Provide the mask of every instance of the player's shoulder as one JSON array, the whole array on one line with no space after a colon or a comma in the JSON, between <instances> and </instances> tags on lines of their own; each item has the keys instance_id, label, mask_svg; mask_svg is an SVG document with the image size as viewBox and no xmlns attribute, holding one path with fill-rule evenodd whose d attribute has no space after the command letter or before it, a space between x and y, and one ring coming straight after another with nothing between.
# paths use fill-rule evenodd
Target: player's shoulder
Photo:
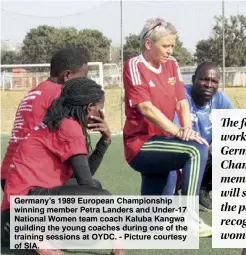
<instances>
[{"instance_id":1,"label":"player's shoulder","mask_svg":"<svg viewBox=\"0 0 246 255\"><path fill-rule=\"evenodd\" d=\"M191 84L188 84L184 85L184 86L186 94L191 95L192 84L191 86Z\"/></svg>"},{"instance_id":2,"label":"player's shoulder","mask_svg":"<svg viewBox=\"0 0 246 255\"><path fill-rule=\"evenodd\" d=\"M60 137L66 138L66 140L75 139L80 137L84 137L84 136L81 125L75 120L71 118L64 118L61 122L61 124L59 128L59 133Z\"/></svg>"},{"instance_id":3,"label":"player's shoulder","mask_svg":"<svg viewBox=\"0 0 246 255\"><path fill-rule=\"evenodd\" d=\"M49 80L50 79L48 79L44 81L39 84L35 89L36 90L45 91L49 90L50 91L58 91L62 89L62 85L59 84Z\"/></svg>"},{"instance_id":4,"label":"player's shoulder","mask_svg":"<svg viewBox=\"0 0 246 255\"><path fill-rule=\"evenodd\" d=\"M222 91L218 90L215 94L213 98L214 104L217 106L215 107L219 109L228 108L233 108L232 103L228 96Z\"/></svg>"},{"instance_id":5,"label":"player's shoulder","mask_svg":"<svg viewBox=\"0 0 246 255\"><path fill-rule=\"evenodd\" d=\"M192 88L192 84L188 84L184 85L184 86L186 98L188 101L190 106L191 105L195 105L194 101L192 99L191 92Z\"/></svg>"},{"instance_id":6,"label":"player's shoulder","mask_svg":"<svg viewBox=\"0 0 246 255\"><path fill-rule=\"evenodd\" d=\"M165 66L165 68L169 70L173 73L173 72L177 72L178 68L179 70L178 62L174 57L170 56L167 60L168 61L166 61L161 65Z\"/></svg>"},{"instance_id":7,"label":"player's shoulder","mask_svg":"<svg viewBox=\"0 0 246 255\"><path fill-rule=\"evenodd\" d=\"M170 69L170 72L178 77L179 81L184 82L182 76L180 68L177 59L172 56L170 56L166 62L164 64L169 71Z\"/></svg>"},{"instance_id":8,"label":"player's shoulder","mask_svg":"<svg viewBox=\"0 0 246 255\"><path fill-rule=\"evenodd\" d=\"M79 121L77 121L72 118L64 118L61 122L61 126L59 127L64 128L75 127L75 129L81 129L81 125L77 122Z\"/></svg>"},{"instance_id":9,"label":"player's shoulder","mask_svg":"<svg viewBox=\"0 0 246 255\"><path fill-rule=\"evenodd\" d=\"M140 55L129 58L124 64L123 74L124 82L124 87L133 85L141 85L142 83L140 74L145 72L145 66L142 54L140 54ZM128 79L125 79L126 78ZM132 82L129 82L130 81Z\"/></svg>"},{"instance_id":10,"label":"player's shoulder","mask_svg":"<svg viewBox=\"0 0 246 255\"><path fill-rule=\"evenodd\" d=\"M219 90L217 90L214 96L214 97L218 98L222 97L226 97L226 95L223 91Z\"/></svg>"},{"instance_id":11,"label":"player's shoulder","mask_svg":"<svg viewBox=\"0 0 246 255\"><path fill-rule=\"evenodd\" d=\"M170 56L166 62L164 63L165 65L177 68L179 66L178 63L177 59L175 57L171 56Z\"/></svg>"},{"instance_id":12,"label":"player's shoulder","mask_svg":"<svg viewBox=\"0 0 246 255\"><path fill-rule=\"evenodd\" d=\"M135 56L131 57L125 61L124 66L125 69L133 69L138 68L142 65L139 64L143 62L143 59L141 53L140 55Z\"/></svg>"},{"instance_id":13,"label":"player's shoulder","mask_svg":"<svg viewBox=\"0 0 246 255\"><path fill-rule=\"evenodd\" d=\"M45 103L46 101L48 105L56 98L60 96L62 89L62 85L53 82L49 80L47 80L45 81L40 83L35 89L31 91L31 94L41 95L40 96L39 100L44 100Z\"/></svg>"},{"instance_id":14,"label":"player's shoulder","mask_svg":"<svg viewBox=\"0 0 246 255\"><path fill-rule=\"evenodd\" d=\"M226 94L222 91L218 90L218 92L217 90L213 97L213 99L215 102L219 102L224 99L226 98L227 100L227 98Z\"/></svg>"}]
</instances>

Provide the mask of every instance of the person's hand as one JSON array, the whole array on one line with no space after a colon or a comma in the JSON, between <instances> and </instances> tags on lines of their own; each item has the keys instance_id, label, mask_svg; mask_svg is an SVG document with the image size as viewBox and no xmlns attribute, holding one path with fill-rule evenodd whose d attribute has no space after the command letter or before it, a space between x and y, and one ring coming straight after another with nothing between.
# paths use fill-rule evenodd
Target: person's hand
<instances>
[{"instance_id":1,"label":"person's hand","mask_svg":"<svg viewBox=\"0 0 246 255\"><path fill-rule=\"evenodd\" d=\"M193 138L195 137L199 136L197 135L199 134L190 128L188 127L181 127L176 135L176 137L180 139L180 140L187 141L195 139Z\"/></svg>"},{"instance_id":2,"label":"person's hand","mask_svg":"<svg viewBox=\"0 0 246 255\"><path fill-rule=\"evenodd\" d=\"M185 129L189 129L187 128L180 128L178 134L177 132L176 137L180 139L180 140L187 141L195 141L201 144L205 144L208 148L209 146L209 145L207 141L198 134L200 133L193 131L195 130L191 130L188 132L187 133Z\"/></svg>"},{"instance_id":3,"label":"person's hand","mask_svg":"<svg viewBox=\"0 0 246 255\"><path fill-rule=\"evenodd\" d=\"M189 141L190 139L190 137L195 136L195 131L188 127L184 127L180 128L180 139L185 141Z\"/></svg>"},{"instance_id":4,"label":"person's hand","mask_svg":"<svg viewBox=\"0 0 246 255\"><path fill-rule=\"evenodd\" d=\"M209 147L209 145L207 141L205 140L207 139L202 138L200 135L198 136L190 139L193 141L195 141L201 144L205 144L207 147L208 149Z\"/></svg>"},{"instance_id":5,"label":"person's hand","mask_svg":"<svg viewBox=\"0 0 246 255\"><path fill-rule=\"evenodd\" d=\"M111 132L105 120L104 114L102 110L100 110L100 117L94 116L90 116L90 118L96 123L90 124L88 124L88 128L93 131L97 131L101 133L103 137L103 138L106 142L110 142L111 140Z\"/></svg>"}]
</instances>

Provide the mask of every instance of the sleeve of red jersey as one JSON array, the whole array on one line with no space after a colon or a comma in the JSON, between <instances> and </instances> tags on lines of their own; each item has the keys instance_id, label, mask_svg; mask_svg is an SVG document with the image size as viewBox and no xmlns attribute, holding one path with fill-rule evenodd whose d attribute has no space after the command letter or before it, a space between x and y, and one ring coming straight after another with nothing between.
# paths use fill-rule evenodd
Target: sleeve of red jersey
<instances>
[{"instance_id":1,"label":"sleeve of red jersey","mask_svg":"<svg viewBox=\"0 0 246 255\"><path fill-rule=\"evenodd\" d=\"M139 72L138 62L137 58L132 58L126 62L124 66L123 73L123 79L126 99L131 107L133 107L140 103L148 101L151 101L149 93L148 85L143 78L140 71Z\"/></svg>"},{"instance_id":2,"label":"sleeve of red jersey","mask_svg":"<svg viewBox=\"0 0 246 255\"><path fill-rule=\"evenodd\" d=\"M180 69L176 60L177 59L173 59L173 64L174 72L176 79L175 87L176 91L176 97L178 102L184 99L186 99L185 90L183 81Z\"/></svg>"},{"instance_id":3,"label":"sleeve of red jersey","mask_svg":"<svg viewBox=\"0 0 246 255\"><path fill-rule=\"evenodd\" d=\"M58 131L57 130L58 134L57 136L59 147L59 151L57 151L59 157L62 163L63 163L69 158L75 155L79 155L80 154L84 155L88 155L88 152L86 144L86 140L81 127L77 121L70 119L64 119Z\"/></svg>"}]
</instances>

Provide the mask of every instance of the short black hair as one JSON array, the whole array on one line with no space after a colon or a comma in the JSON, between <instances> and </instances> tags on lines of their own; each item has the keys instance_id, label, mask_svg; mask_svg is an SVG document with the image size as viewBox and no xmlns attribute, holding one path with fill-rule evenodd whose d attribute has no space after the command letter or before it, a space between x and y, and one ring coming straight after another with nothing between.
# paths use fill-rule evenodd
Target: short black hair
<instances>
[{"instance_id":1,"label":"short black hair","mask_svg":"<svg viewBox=\"0 0 246 255\"><path fill-rule=\"evenodd\" d=\"M70 70L73 72L77 71L78 69L82 67L82 65L86 64L90 62L91 56L90 51L85 47L81 48L64 48L59 50L55 53L51 59L50 64L50 76L54 77L58 77L60 73L61 73L66 70Z\"/></svg>"},{"instance_id":2,"label":"short black hair","mask_svg":"<svg viewBox=\"0 0 246 255\"><path fill-rule=\"evenodd\" d=\"M201 69L204 65L209 65L214 67L218 69L219 72L219 70L218 66L215 62L209 61L204 61L206 62L202 62L201 65L200 63L196 69L194 76L194 78L197 76Z\"/></svg>"}]
</instances>

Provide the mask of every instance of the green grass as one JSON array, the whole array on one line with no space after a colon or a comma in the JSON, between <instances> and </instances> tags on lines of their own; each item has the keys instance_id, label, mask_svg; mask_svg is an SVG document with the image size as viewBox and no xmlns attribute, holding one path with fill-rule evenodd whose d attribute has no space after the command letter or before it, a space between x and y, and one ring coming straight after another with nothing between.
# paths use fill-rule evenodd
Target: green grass
<instances>
[{"instance_id":1,"label":"green grass","mask_svg":"<svg viewBox=\"0 0 246 255\"><path fill-rule=\"evenodd\" d=\"M122 140L122 137L118 136L114 136L113 141L109 149L106 154L104 159L95 177L102 182L103 187L109 190L112 194L117 195L139 195L140 187L140 178L139 174L133 171L126 163L124 159ZM200 246L199 250L128 250L126 255L177 255L175 254L184 255L194 255L199 254L208 255L212 254L217 255L221 254L232 255L240 255L242 250L230 249L212 249L212 238L204 238L200 240ZM109 254L109 251L106 250L102 251L98 251L93 250L89 251L83 251L74 250L72 251L68 251L64 254L69 255L98 255ZM0 253L4 255L8 254L15 255L21 254L32 255L36 254L35 252L19 251L11 251L5 249ZM1 145L2 155L4 155L8 140L8 136L2 136ZM211 224L212 220L212 217L210 213L201 213L200 215L206 223Z\"/></svg>"}]
</instances>

